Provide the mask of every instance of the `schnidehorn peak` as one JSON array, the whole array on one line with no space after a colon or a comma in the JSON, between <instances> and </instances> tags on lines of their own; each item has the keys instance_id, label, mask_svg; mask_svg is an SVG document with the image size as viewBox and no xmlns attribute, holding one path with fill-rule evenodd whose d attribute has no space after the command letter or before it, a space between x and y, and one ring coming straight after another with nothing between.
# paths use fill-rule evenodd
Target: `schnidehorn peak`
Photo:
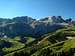
<instances>
[{"instance_id":1,"label":"schnidehorn peak","mask_svg":"<svg viewBox=\"0 0 75 56\"><path fill-rule=\"evenodd\" d=\"M75 56L75 21L70 18L67 19L61 16L50 16L42 18L38 20L31 17L25 16L21 16L19 17L15 17L11 19L4 18L0 18L0 48L1 46L0 51L0 56Z\"/></svg>"}]
</instances>

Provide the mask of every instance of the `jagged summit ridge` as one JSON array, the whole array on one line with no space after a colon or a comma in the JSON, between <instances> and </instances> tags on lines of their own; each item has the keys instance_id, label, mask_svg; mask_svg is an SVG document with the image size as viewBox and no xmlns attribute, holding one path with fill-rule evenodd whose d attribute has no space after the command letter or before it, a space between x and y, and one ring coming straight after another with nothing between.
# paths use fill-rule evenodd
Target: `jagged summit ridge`
<instances>
[{"instance_id":1,"label":"jagged summit ridge","mask_svg":"<svg viewBox=\"0 0 75 56\"><path fill-rule=\"evenodd\" d=\"M66 23L66 19L65 21L61 16L56 16L46 17L39 20L37 20L27 16L23 16L21 17L17 17L10 19L2 19L1 17L0 22L0 35L1 37L5 35L10 36L14 36L12 37L22 35L27 35L40 36L48 32L53 31L60 28L64 27L65 25L69 25L67 21ZM4 35L1 34L4 33ZM70 22L70 21L69 20L69 22Z\"/></svg>"},{"instance_id":2,"label":"jagged summit ridge","mask_svg":"<svg viewBox=\"0 0 75 56\"><path fill-rule=\"evenodd\" d=\"M45 18L38 20L40 21L53 23L62 23L66 21L60 16L48 16L50 17L45 17Z\"/></svg>"}]
</instances>

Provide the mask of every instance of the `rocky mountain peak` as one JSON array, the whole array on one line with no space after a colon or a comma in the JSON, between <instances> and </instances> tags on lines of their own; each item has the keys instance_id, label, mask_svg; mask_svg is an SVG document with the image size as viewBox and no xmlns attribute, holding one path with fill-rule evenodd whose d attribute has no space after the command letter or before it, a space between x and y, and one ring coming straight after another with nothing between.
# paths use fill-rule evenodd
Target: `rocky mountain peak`
<instances>
[{"instance_id":1,"label":"rocky mountain peak","mask_svg":"<svg viewBox=\"0 0 75 56\"><path fill-rule=\"evenodd\" d=\"M48 16L50 17L46 17L40 20L39 21L52 23L63 23L65 20L60 16Z\"/></svg>"},{"instance_id":2,"label":"rocky mountain peak","mask_svg":"<svg viewBox=\"0 0 75 56\"><path fill-rule=\"evenodd\" d=\"M40 36L48 32L50 32L63 27L66 25L69 25L67 24L69 23L65 24L66 23L64 19L60 16L51 16L43 18L39 20L37 20L27 16L20 16L22 17L17 17L10 19L12 20L8 19L3 19L5 20L1 19L0 22L0 33L3 33L8 36L14 36L18 35L16 36L21 35L27 35ZM71 20L66 20L69 21ZM13 31L12 32L12 30L13 30ZM1 36L1 35L0 34L0 36Z\"/></svg>"}]
</instances>

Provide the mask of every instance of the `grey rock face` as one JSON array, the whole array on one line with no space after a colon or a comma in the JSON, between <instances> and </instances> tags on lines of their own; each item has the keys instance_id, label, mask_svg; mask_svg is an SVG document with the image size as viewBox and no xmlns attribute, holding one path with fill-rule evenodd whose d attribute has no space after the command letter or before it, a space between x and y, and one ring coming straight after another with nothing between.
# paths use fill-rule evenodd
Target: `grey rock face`
<instances>
[{"instance_id":1,"label":"grey rock face","mask_svg":"<svg viewBox=\"0 0 75 56\"><path fill-rule=\"evenodd\" d=\"M65 24L65 22L61 16L54 17L56 16L48 17L44 18L40 20L36 20L30 17L26 16L21 16L23 17L16 17L10 20L11 19L6 20L8 19L3 20L2 18L2 22L0 19L0 37L6 35L10 37L11 35L11 37L20 36L26 36L31 35L36 37L37 35L38 37L48 32L50 32L63 27L65 26L64 22ZM62 22L63 24L61 24Z\"/></svg>"},{"instance_id":2,"label":"grey rock face","mask_svg":"<svg viewBox=\"0 0 75 56\"><path fill-rule=\"evenodd\" d=\"M28 24L32 23L32 22L36 20L32 18L27 16L23 16L21 17L17 17L13 18L13 21L16 22L23 23L21 22Z\"/></svg>"}]
</instances>

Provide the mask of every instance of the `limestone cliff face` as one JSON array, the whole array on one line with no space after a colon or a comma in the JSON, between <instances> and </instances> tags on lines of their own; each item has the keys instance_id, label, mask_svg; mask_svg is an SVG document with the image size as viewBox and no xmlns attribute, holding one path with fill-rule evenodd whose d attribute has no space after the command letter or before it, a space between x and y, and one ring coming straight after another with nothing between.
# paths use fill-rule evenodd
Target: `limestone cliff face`
<instances>
[{"instance_id":1,"label":"limestone cliff face","mask_svg":"<svg viewBox=\"0 0 75 56\"><path fill-rule=\"evenodd\" d=\"M64 26L69 24L67 23L66 23L64 19L60 16L55 17L57 16L48 17L42 18L44 19L37 20L27 16L24 16L20 17L16 17L12 19L0 19L0 36L4 36L5 35L13 37L16 36L22 36L20 35L25 36L29 35L38 36L38 37L48 32L53 31L60 28L64 27Z\"/></svg>"}]
</instances>

